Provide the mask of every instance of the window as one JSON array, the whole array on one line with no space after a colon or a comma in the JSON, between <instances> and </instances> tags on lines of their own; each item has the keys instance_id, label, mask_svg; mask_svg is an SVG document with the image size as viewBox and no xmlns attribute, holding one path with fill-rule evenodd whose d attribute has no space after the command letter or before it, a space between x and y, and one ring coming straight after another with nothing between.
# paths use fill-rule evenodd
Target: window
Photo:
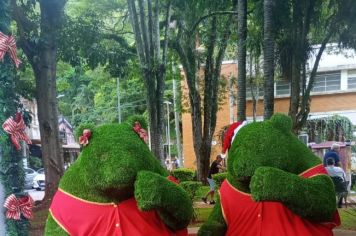
<instances>
[{"instance_id":1,"label":"window","mask_svg":"<svg viewBox=\"0 0 356 236\"><path fill-rule=\"evenodd\" d=\"M257 86L252 86L254 96L257 98L258 97L262 97L264 96L264 93L263 88L260 87L258 90L258 96L257 95ZM246 91L246 98L248 99L252 99L252 95L251 88L250 84L247 84Z\"/></svg>"},{"instance_id":2,"label":"window","mask_svg":"<svg viewBox=\"0 0 356 236\"><path fill-rule=\"evenodd\" d=\"M337 72L318 73L315 78L315 81L314 86L312 92L320 92L335 91L340 90L341 80L341 76L340 71L335 71Z\"/></svg>"},{"instance_id":3,"label":"window","mask_svg":"<svg viewBox=\"0 0 356 236\"><path fill-rule=\"evenodd\" d=\"M354 71L349 71L348 74L348 87L346 88L351 89L356 89L356 70L352 70Z\"/></svg>"},{"instance_id":4,"label":"window","mask_svg":"<svg viewBox=\"0 0 356 236\"><path fill-rule=\"evenodd\" d=\"M348 89L356 89L356 75L353 76L355 77L348 77Z\"/></svg>"},{"instance_id":5,"label":"window","mask_svg":"<svg viewBox=\"0 0 356 236\"><path fill-rule=\"evenodd\" d=\"M290 91L291 87L290 88L290 83L286 81L277 81L276 84L276 93L277 97L279 95L290 95Z\"/></svg>"}]
</instances>

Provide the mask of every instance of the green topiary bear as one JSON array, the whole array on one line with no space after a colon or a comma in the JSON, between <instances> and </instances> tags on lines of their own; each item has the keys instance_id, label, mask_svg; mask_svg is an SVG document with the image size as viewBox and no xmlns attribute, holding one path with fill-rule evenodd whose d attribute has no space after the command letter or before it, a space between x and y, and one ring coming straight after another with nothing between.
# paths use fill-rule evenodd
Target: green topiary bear
<instances>
[{"instance_id":1,"label":"green topiary bear","mask_svg":"<svg viewBox=\"0 0 356 236\"><path fill-rule=\"evenodd\" d=\"M324 168L321 164L321 160L310 151L291 131L292 123L290 118L281 114L276 114L269 121L251 123L239 129L229 151L227 180L224 181L220 189L219 200L208 220L200 229L198 235L204 236L221 235L247 236L251 235L270 235L297 236L332 235L332 228L341 223L336 208L334 187Z\"/></svg>"},{"instance_id":2,"label":"green topiary bear","mask_svg":"<svg viewBox=\"0 0 356 236\"><path fill-rule=\"evenodd\" d=\"M165 178L169 175L152 154L144 141L140 137L142 133L136 133L133 128L133 124L125 123L123 124L108 124L97 127L91 127L87 145L83 149L78 159L66 172L60 182L58 191L53 199L45 230L45 234L49 236L65 235L80 236L113 236L117 235L130 236L153 235L187 235L186 228L192 216L192 203L187 194L182 188ZM81 137L80 142L85 143L85 138ZM88 129L84 133L88 134Z\"/></svg>"}]
</instances>

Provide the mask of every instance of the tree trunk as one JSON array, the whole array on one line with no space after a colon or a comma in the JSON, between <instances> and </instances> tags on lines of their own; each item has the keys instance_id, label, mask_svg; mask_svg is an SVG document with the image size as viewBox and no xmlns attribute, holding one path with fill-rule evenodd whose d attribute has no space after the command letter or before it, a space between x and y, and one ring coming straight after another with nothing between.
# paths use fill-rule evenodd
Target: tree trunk
<instances>
[{"instance_id":1,"label":"tree trunk","mask_svg":"<svg viewBox=\"0 0 356 236\"><path fill-rule=\"evenodd\" d=\"M247 0L238 0L238 115L238 120L241 121L246 120L246 49L247 27Z\"/></svg>"},{"instance_id":2,"label":"tree trunk","mask_svg":"<svg viewBox=\"0 0 356 236\"><path fill-rule=\"evenodd\" d=\"M151 0L144 1L140 0L137 1L138 8L136 8L136 0L127 0L131 23L134 33L137 52L141 67L142 77L144 81L147 94L147 103L149 115L149 119L151 143L151 150L164 166L163 139L163 119L164 115L163 101L163 97L165 85L166 67L166 61L168 33L168 27L170 19L170 1L167 5L166 16L165 32L162 53L161 52L160 43L159 22L160 3L156 0L154 5Z\"/></svg>"},{"instance_id":3,"label":"tree trunk","mask_svg":"<svg viewBox=\"0 0 356 236\"><path fill-rule=\"evenodd\" d=\"M264 43L263 47L264 55L264 120L269 119L273 115L274 111L274 37L273 14L273 10L274 0L264 0Z\"/></svg>"},{"instance_id":4,"label":"tree trunk","mask_svg":"<svg viewBox=\"0 0 356 236\"><path fill-rule=\"evenodd\" d=\"M38 108L38 117L41 136L42 155L46 178L46 186L43 206L48 206L54 195L58 187L59 181L63 173L64 168L63 163L62 147L59 140L57 105L56 80L56 58L58 38L58 32L61 27L64 6L66 2L65 0L39 0L41 16L39 26L33 21L27 17L21 6L18 6L16 1L12 0L13 16L17 23L20 38L19 43L27 57L33 69L36 81L36 96ZM33 40L28 38L31 33L35 34L40 31L38 37L40 38L38 43L34 43Z\"/></svg>"},{"instance_id":5,"label":"tree trunk","mask_svg":"<svg viewBox=\"0 0 356 236\"><path fill-rule=\"evenodd\" d=\"M36 80L36 96L38 107L38 114L39 126L41 135L42 153L45 169L46 183L44 203L50 202L58 187L59 181L64 172L64 168L62 146L59 139L58 122L57 98L56 85L56 59L58 39L58 30L60 27L65 1L58 1L54 5L53 1L41 1L41 36L43 44L39 46L39 61L31 63L33 67Z\"/></svg>"},{"instance_id":6,"label":"tree trunk","mask_svg":"<svg viewBox=\"0 0 356 236\"><path fill-rule=\"evenodd\" d=\"M218 108L218 82L220 77L221 65L231 32L230 28L231 16L222 27L224 32L218 32L217 17L212 14L211 25L211 29L208 38L204 72L204 77L203 104L199 88L199 67L198 58L196 52L196 34L189 34L182 36L174 43L173 47L177 52L184 71L188 86L189 92L189 100L192 123L194 152L196 156L197 172L197 179L205 183L208 174L209 168L211 149L211 144L216 125L216 115ZM217 53L214 52L217 48ZM204 113L202 116L202 110ZM193 32L189 30L188 32Z\"/></svg>"}]
</instances>

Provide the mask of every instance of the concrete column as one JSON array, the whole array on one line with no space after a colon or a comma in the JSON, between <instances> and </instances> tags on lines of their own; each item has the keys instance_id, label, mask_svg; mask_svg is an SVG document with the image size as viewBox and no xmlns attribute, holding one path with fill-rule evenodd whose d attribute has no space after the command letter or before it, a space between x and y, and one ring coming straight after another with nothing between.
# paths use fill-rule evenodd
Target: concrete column
<instances>
[{"instance_id":1,"label":"concrete column","mask_svg":"<svg viewBox=\"0 0 356 236\"><path fill-rule=\"evenodd\" d=\"M348 72L347 70L341 70L341 76L340 80L341 82L340 86L340 90L347 90L348 75L347 71Z\"/></svg>"}]
</instances>

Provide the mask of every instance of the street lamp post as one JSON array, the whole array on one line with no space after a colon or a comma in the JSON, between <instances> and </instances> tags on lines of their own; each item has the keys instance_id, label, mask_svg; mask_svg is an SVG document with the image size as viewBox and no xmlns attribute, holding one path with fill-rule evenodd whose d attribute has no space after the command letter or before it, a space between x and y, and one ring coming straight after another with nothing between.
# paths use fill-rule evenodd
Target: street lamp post
<instances>
[{"instance_id":1,"label":"street lamp post","mask_svg":"<svg viewBox=\"0 0 356 236\"><path fill-rule=\"evenodd\" d=\"M169 123L170 125L169 114L169 105L173 104L172 103L168 101L164 101L164 102L167 106L167 136L168 152L168 156L169 160L171 158L171 154L170 139L170 127Z\"/></svg>"},{"instance_id":2,"label":"street lamp post","mask_svg":"<svg viewBox=\"0 0 356 236\"><path fill-rule=\"evenodd\" d=\"M120 89L120 80L118 76L117 79L117 101L118 99L117 103L118 115L118 119L119 125L122 121L121 114L121 104Z\"/></svg>"}]
</instances>

